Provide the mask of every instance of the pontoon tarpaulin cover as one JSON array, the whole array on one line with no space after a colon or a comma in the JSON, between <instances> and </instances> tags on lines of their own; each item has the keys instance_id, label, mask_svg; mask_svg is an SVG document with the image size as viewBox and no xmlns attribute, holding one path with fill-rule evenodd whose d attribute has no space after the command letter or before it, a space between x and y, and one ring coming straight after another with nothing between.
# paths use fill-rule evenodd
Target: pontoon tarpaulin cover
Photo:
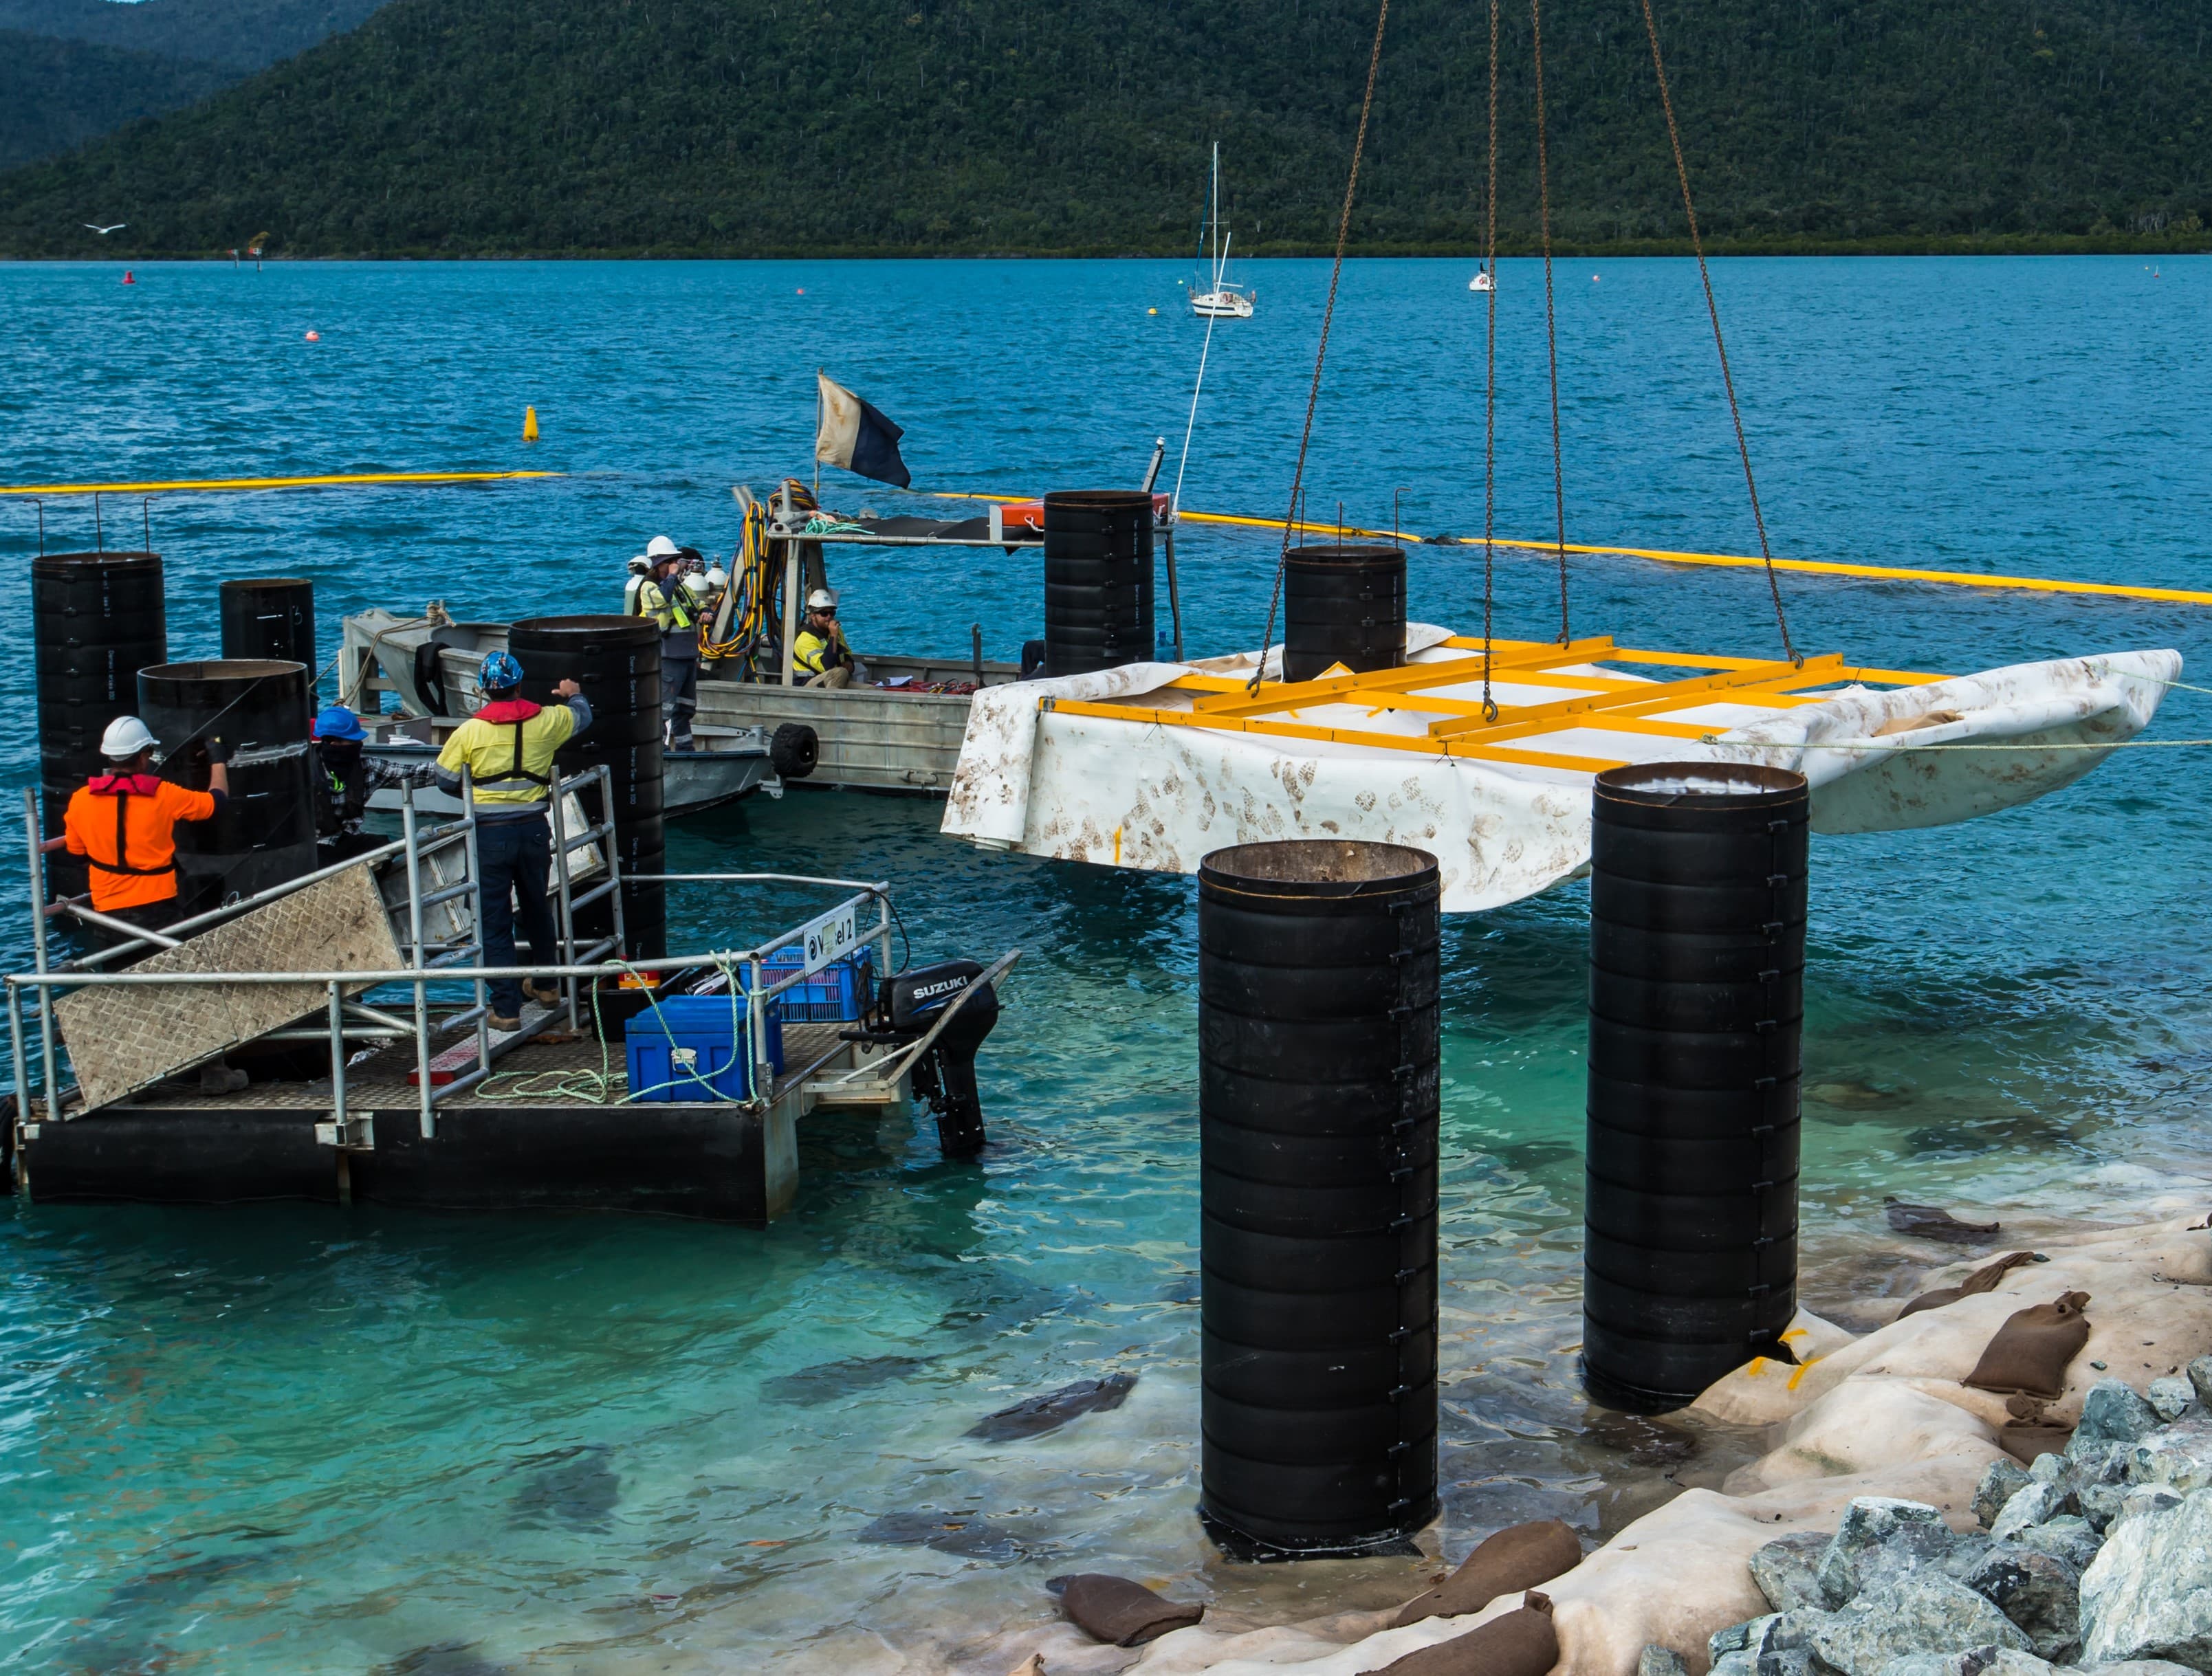
<instances>
[{"instance_id":1,"label":"pontoon tarpaulin cover","mask_svg":"<svg viewBox=\"0 0 2212 1676\"><path fill-rule=\"evenodd\" d=\"M1583 770L1068 713L1040 701L1089 700L1158 710L1190 709L1194 693L1169 684L1186 675L1249 675L1250 653L1191 665L1152 664L988 688L976 693L942 829L989 847L1151 871L1195 872L1200 856L1219 847L1272 839L1340 836L1414 846L1437 856L1445 912L1477 911L1526 897L1577 875L1589 861L1591 769ZM2021 665L1913 686L1880 690L1854 684L1790 707L1693 699L1662 716L1712 726L1712 741L1564 725L1557 738L1600 737L1612 760L1753 762L1796 769L1811 782L1814 830L1838 835L1937 826L2027 803L2072 783L2147 726L2182 665L2178 652L2155 649ZM1449 630L1408 624L1409 664L1468 657L1442 645ZM1992 751L1903 749L1963 744L2027 747ZM1616 683L1640 678L1616 667L1577 669ZM1541 737L1516 738L1516 746L1544 748Z\"/></svg>"}]
</instances>

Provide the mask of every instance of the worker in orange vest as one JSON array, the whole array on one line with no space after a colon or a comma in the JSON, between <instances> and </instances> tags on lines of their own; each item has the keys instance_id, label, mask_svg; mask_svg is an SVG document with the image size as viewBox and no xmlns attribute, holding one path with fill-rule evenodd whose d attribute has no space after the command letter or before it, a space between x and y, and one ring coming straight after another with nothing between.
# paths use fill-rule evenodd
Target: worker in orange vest
<instances>
[{"instance_id":1,"label":"worker in orange vest","mask_svg":"<svg viewBox=\"0 0 2212 1676\"><path fill-rule=\"evenodd\" d=\"M101 751L106 768L74 793L66 810L64 835L43 843L44 851L66 850L88 860L93 910L108 919L148 930L160 930L178 918L178 880L174 831L177 823L204 821L217 814L228 797L228 750L220 740L208 740L210 790L198 792L163 780L153 772L155 739L141 719L125 715L111 723L102 737ZM121 932L106 932L109 943L124 940Z\"/></svg>"}]
</instances>

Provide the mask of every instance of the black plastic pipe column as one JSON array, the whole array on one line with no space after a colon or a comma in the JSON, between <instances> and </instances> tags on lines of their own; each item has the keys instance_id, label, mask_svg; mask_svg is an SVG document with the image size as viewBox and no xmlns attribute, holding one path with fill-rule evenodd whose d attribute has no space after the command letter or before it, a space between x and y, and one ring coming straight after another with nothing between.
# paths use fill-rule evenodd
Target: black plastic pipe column
<instances>
[{"instance_id":1,"label":"black plastic pipe column","mask_svg":"<svg viewBox=\"0 0 2212 1676\"><path fill-rule=\"evenodd\" d=\"M1791 1359L1780 1338L1795 1314L1800 1079L1809 802L1805 779L1784 769L1711 763L1656 763L1612 769L1596 778L1593 805L1583 1377L1590 1398L1613 1409L1654 1413L1685 1406L1712 1382L1756 1356Z\"/></svg>"},{"instance_id":2,"label":"black plastic pipe column","mask_svg":"<svg viewBox=\"0 0 2212 1676\"><path fill-rule=\"evenodd\" d=\"M1203 1518L1230 1552L1316 1556L1397 1550L1437 1509L1437 1157L1438 1114L1438 869L1430 854L1389 844L1306 841L1240 846L1206 855L1200 867L1200 950Z\"/></svg>"}]
</instances>

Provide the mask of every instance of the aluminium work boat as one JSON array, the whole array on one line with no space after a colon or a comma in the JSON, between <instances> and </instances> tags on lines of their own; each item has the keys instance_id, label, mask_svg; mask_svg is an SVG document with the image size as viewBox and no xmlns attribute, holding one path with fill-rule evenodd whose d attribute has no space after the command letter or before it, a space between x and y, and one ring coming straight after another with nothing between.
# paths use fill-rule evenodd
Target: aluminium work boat
<instances>
[{"instance_id":1,"label":"aluminium work boat","mask_svg":"<svg viewBox=\"0 0 2212 1676\"><path fill-rule=\"evenodd\" d=\"M1791 662L1624 647L1602 636L1556 643L1469 640L1434 625L1407 624L1402 666L1283 683L1279 646L1266 653L1266 684L1253 692L1254 653L1184 664L1147 663L988 689L977 695L941 829L983 847L1133 869L1192 874L1211 850L1267 840L1337 837L1413 846L1437 857L1445 912L1486 910L1540 893L1583 873L1590 855L1590 781L1605 768L1660 760L1771 765L1802 772L1811 784L1813 829L1826 833L1880 832L1941 825L2028 803L2075 781L2148 725L2182 667L2177 651L2153 649L2014 665L1963 677L1854 666L1835 653Z\"/></svg>"}]
</instances>

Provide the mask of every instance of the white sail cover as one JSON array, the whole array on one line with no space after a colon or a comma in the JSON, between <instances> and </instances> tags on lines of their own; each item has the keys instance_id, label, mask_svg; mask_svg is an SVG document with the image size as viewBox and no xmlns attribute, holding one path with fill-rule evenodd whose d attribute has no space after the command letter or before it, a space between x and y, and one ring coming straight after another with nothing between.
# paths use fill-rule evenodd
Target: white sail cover
<instances>
[{"instance_id":1,"label":"white sail cover","mask_svg":"<svg viewBox=\"0 0 2212 1676\"><path fill-rule=\"evenodd\" d=\"M1249 674L1249 654L1191 665L1147 664L977 691L941 829L988 847L1150 871L1194 872L1201 856L1228 845L1291 838L1343 837L1412 845L1438 859L1445 912L1480 911L1531 896L1581 873L1590 858L1590 771L1060 712L1044 700L1113 701L1160 710L1190 707L1192 694L1169 685L1184 674ZM1602 718L1562 727L1553 738L1622 760L1750 762L1798 770L1811 783L1813 829L1824 833L1875 832L1941 825L2027 803L2072 783L2148 725L2182 666L2178 652L2154 649L2022 665L1885 690L1855 685L1784 708L1696 695L1662 716L1713 726L1710 742L1607 730ZM1446 629L1408 625L1408 663L1443 660ZM1581 667L1619 683L1622 671ZM1514 743L1542 747L1543 735Z\"/></svg>"}]
</instances>

